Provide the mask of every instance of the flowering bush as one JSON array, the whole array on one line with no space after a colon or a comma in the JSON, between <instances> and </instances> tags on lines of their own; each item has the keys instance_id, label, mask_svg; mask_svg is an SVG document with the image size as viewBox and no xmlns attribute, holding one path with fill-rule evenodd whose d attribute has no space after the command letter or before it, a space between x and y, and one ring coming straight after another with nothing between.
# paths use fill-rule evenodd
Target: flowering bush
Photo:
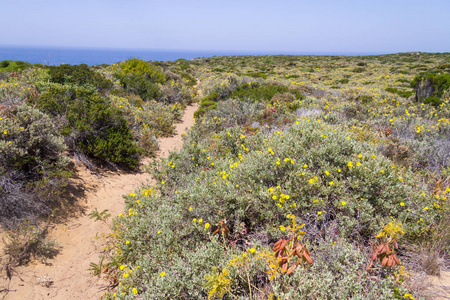
<instances>
[{"instance_id":1,"label":"flowering bush","mask_svg":"<svg viewBox=\"0 0 450 300\"><path fill-rule=\"evenodd\" d=\"M157 186L127 196L127 213L116 220L115 229L120 238L118 247L113 249L117 260L133 269L132 274L126 276L116 294L133 295L132 286L144 297L159 295L163 297L206 297L206 291L248 293L266 288L283 298L287 295L312 295L317 275L330 258L336 266L328 275L330 282L341 276L342 263L353 272L346 280L354 282L355 276L362 276L367 263L362 253L349 246L346 251L358 256L358 262L354 267L349 254L316 254L312 251L313 261L320 260L318 269L313 265L312 270L298 268L292 272L292 277L282 277L270 284L264 260L246 263L237 269L229 264L233 254L241 256L259 245L264 248L272 245L287 229L286 215L294 216L305 225L306 239L325 246L325 239L368 242L393 216L406 225L406 233L412 239L423 233L439 216L440 211L436 206L437 202L411 171L398 166L378 153L375 145L358 141L353 133L346 130L345 126L329 124L323 114L299 119L296 123L283 130L264 130L248 133L227 117L221 120L211 111L186 135L184 148L178 153L174 153L154 166L153 172L158 181ZM372 283L365 277L357 288L359 294L394 295L394 286L400 294L406 291L404 286L397 287L394 281ZM352 294L345 283L323 293ZM220 235L212 235L224 220L229 233L224 241ZM244 111L237 106L229 109L231 119ZM248 269L250 290L246 281L237 275ZM210 282L203 291L200 283L205 275ZM297 288L299 280L306 280L301 289ZM339 255L344 255L350 260L343 262ZM220 103L232 106L234 101ZM181 280L190 277L189 283Z\"/></svg>"}]
</instances>

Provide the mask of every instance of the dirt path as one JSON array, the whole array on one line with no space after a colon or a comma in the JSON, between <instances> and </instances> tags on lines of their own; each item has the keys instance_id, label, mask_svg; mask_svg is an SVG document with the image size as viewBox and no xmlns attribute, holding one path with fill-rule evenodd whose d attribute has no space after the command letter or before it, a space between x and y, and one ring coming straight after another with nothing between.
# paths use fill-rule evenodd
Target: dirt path
<instances>
[{"instance_id":1,"label":"dirt path","mask_svg":"<svg viewBox=\"0 0 450 300\"><path fill-rule=\"evenodd\" d=\"M124 211L124 200L121 195L132 192L143 183L153 183L151 175L143 172L135 174L117 173L106 174L101 180L81 166L77 166L79 177L84 185L91 188L85 193L84 214L60 224L49 230L49 238L55 239L62 247L61 253L53 259L48 261L52 265L46 265L35 262L27 266L18 269L21 279L17 276L13 276L9 287L10 291L5 299L59 299L63 300L74 299L99 299L108 283L107 281L98 277L93 277L88 270L91 262L98 262L98 256L102 246L101 239L97 238L98 235L110 233L110 228L102 222L95 222L87 216L95 207L100 212L107 208L113 217ZM194 122L193 114L199 105L195 104L187 107L184 113L182 122L176 125L177 135L172 137L160 139L160 148L159 157L167 157L169 151L173 151L182 147L181 133L192 126ZM45 287L43 283L44 276L52 280L53 284L49 287ZM148 163L148 159L141 162L144 164ZM0 287L4 287L3 282Z\"/></svg>"},{"instance_id":2,"label":"dirt path","mask_svg":"<svg viewBox=\"0 0 450 300\"><path fill-rule=\"evenodd\" d=\"M433 299L437 300L441 300L450 299L450 271L441 271L441 275L440 277L434 276L429 276L428 278L433 286Z\"/></svg>"}]
</instances>

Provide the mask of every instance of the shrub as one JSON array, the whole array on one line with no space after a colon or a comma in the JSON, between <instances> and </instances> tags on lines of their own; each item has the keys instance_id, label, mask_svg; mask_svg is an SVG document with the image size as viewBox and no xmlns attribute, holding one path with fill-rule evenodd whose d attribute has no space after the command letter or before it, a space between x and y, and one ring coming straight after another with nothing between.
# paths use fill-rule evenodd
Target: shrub
<instances>
[{"instance_id":1,"label":"shrub","mask_svg":"<svg viewBox=\"0 0 450 300\"><path fill-rule=\"evenodd\" d=\"M24 62L23 61L19 61L3 60L4 61L0 61L0 72L4 72L2 71L9 72L16 72L24 70L28 68L32 68L34 66L30 63Z\"/></svg>"},{"instance_id":2,"label":"shrub","mask_svg":"<svg viewBox=\"0 0 450 300\"><path fill-rule=\"evenodd\" d=\"M233 98L249 98L255 101L267 101L273 98L276 94L280 94L284 93L289 92L294 95L298 99L303 99L303 94L299 90L289 89L287 86L271 84L265 84L261 85L256 83L250 83L248 84L244 84L240 86L234 91L229 95Z\"/></svg>"},{"instance_id":3,"label":"shrub","mask_svg":"<svg viewBox=\"0 0 450 300\"><path fill-rule=\"evenodd\" d=\"M440 105L440 100L438 101L434 98L440 98L443 96L444 92L450 90L450 73L444 73L440 74L438 73L427 73L416 76L411 83L411 87L415 88L416 92L416 100L424 102L427 101L427 103L434 105ZM429 97L435 97L427 100L425 100Z\"/></svg>"},{"instance_id":4,"label":"shrub","mask_svg":"<svg viewBox=\"0 0 450 300\"><path fill-rule=\"evenodd\" d=\"M160 87L160 94L158 98L158 102L163 102L169 104L173 104L178 103L182 105L183 107L192 102L193 95L191 89L187 88L190 83L181 79L177 81L173 80L168 80L165 85Z\"/></svg>"},{"instance_id":5,"label":"shrub","mask_svg":"<svg viewBox=\"0 0 450 300\"><path fill-rule=\"evenodd\" d=\"M90 156L102 159L107 162L119 164L128 167L133 168L137 166L139 161L139 150L135 145L133 136L129 129L125 120L119 111L110 107L104 98L91 89L80 87L75 87L56 84L50 84L44 92L36 99L35 103L36 107L52 115L63 119L61 126L67 143L72 151L79 151Z\"/></svg>"},{"instance_id":6,"label":"shrub","mask_svg":"<svg viewBox=\"0 0 450 300\"><path fill-rule=\"evenodd\" d=\"M360 95L359 97L358 95L357 101L358 99L361 103L366 104L373 101L375 99L372 96L368 95Z\"/></svg>"},{"instance_id":7,"label":"shrub","mask_svg":"<svg viewBox=\"0 0 450 300\"><path fill-rule=\"evenodd\" d=\"M436 107L442 104L444 102L441 99L435 96L427 96L423 101L423 103L431 105Z\"/></svg>"},{"instance_id":8,"label":"shrub","mask_svg":"<svg viewBox=\"0 0 450 300\"><path fill-rule=\"evenodd\" d=\"M157 98L161 96L161 91L157 84L150 81L145 77L137 74L117 75L116 73L115 78L119 79L124 89L129 93L133 93L139 96L146 101L152 100Z\"/></svg>"},{"instance_id":9,"label":"shrub","mask_svg":"<svg viewBox=\"0 0 450 300\"><path fill-rule=\"evenodd\" d=\"M135 59L130 59L123 62L119 64L119 71L121 75L127 75L132 74L140 76L147 77L151 82L156 83L164 83L166 79L163 72L156 66L148 62L139 59L133 58Z\"/></svg>"},{"instance_id":10,"label":"shrub","mask_svg":"<svg viewBox=\"0 0 450 300\"><path fill-rule=\"evenodd\" d=\"M90 85L100 90L110 89L113 85L111 81L105 78L101 74L94 71L85 64L77 65L73 65L64 64L57 66L51 66L47 67L51 82L62 84L69 84L83 86Z\"/></svg>"},{"instance_id":11,"label":"shrub","mask_svg":"<svg viewBox=\"0 0 450 300\"><path fill-rule=\"evenodd\" d=\"M354 69L351 71L357 73L362 73L366 71L366 69L361 67L358 67Z\"/></svg>"},{"instance_id":12,"label":"shrub","mask_svg":"<svg viewBox=\"0 0 450 300\"><path fill-rule=\"evenodd\" d=\"M403 282L403 277L398 282L394 276L385 278L376 278L369 276L365 269L367 265L367 254L342 240L334 241L321 241L314 249L314 264L309 268L298 268L293 272L292 276L286 276L283 280L273 281L273 288L274 296L284 299L337 299L398 299L409 293Z\"/></svg>"},{"instance_id":13,"label":"shrub","mask_svg":"<svg viewBox=\"0 0 450 300\"><path fill-rule=\"evenodd\" d=\"M119 65L114 75L115 78L119 79L122 85L126 91L139 95L142 99L147 100L155 99L161 96L161 92L158 83L161 84L166 80L163 72L158 67L139 59L131 59L123 62Z\"/></svg>"},{"instance_id":14,"label":"shrub","mask_svg":"<svg viewBox=\"0 0 450 300\"><path fill-rule=\"evenodd\" d=\"M156 137L166 137L175 133L175 129L173 123L181 119L182 112L182 108L179 104L169 105L153 101L145 102L143 105L135 106L133 102L134 97L127 96L127 97L113 97L111 99L111 103L114 108L121 111L125 119L127 119L129 127L137 134L139 135L142 128L147 128L152 131Z\"/></svg>"},{"instance_id":15,"label":"shrub","mask_svg":"<svg viewBox=\"0 0 450 300\"><path fill-rule=\"evenodd\" d=\"M68 162L68 158L63 154L66 149L63 138L53 123L50 117L36 109L26 105L22 105L2 111L2 117L0 117L0 127L1 131L0 139L0 222L7 227L15 226L26 218L34 221L38 217L47 213L49 205L54 201L54 197L63 191L66 184L66 179L69 175L64 169Z\"/></svg>"},{"instance_id":16,"label":"shrub","mask_svg":"<svg viewBox=\"0 0 450 300\"><path fill-rule=\"evenodd\" d=\"M200 105L196 112L195 112L193 117L198 118L205 114L206 111L211 110L217 108L217 103L219 99L219 95L215 92L214 92L209 95L205 97L201 100Z\"/></svg>"},{"instance_id":17,"label":"shrub","mask_svg":"<svg viewBox=\"0 0 450 300\"><path fill-rule=\"evenodd\" d=\"M391 87L387 87L389 88L386 88L386 91L397 94L402 97L406 98L410 97L413 93L412 91L400 90L396 88Z\"/></svg>"},{"instance_id":18,"label":"shrub","mask_svg":"<svg viewBox=\"0 0 450 300\"><path fill-rule=\"evenodd\" d=\"M431 174L448 165L448 107L445 101L438 107L414 104L389 93L406 92L398 86L387 86L397 80L385 75L399 56L370 57L374 66L363 80L342 77L355 65L352 58L328 57L326 65L301 57L271 57L270 67L265 64L266 58L231 59L226 57L197 59L196 74L200 79L199 87L203 93L201 118L185 137L185 143L181 151L153 164L151 170L157 181L156 185L128 195L125 213L114 222L117 239L110 250L112 273L121 283L116 294L124 298L235 298L302 298L397 299L410 297L404 283L409 283L404 271L398 267L366 270L373 237L394 218L403 224L407 242L414 243L433 233L445 215L447 203L442 190L432 192ZM306 244L314 264L310 267L299 267L291 273L271 279L264 255L268 260L275 241L286 238L287 217L294 217L305 224L302 244ZM308 91L304 87L311 74L299 73L299 80L288 80L280 68L293 60L307 69L313 67L317 78L309 83ZM233 69L242 74L276 71L271 76L277 82L213 73L214 69L221 71ZM340 79L348 79L352 89L331 92L328 87ZM315 94L304 100L293 92L297 87ZM402 263L410 255L403 242L398 254ZM173 74L167 73L171 80L178 80ZM415 55L407 61L417 61Z\"/></svg>"}]
</instances>

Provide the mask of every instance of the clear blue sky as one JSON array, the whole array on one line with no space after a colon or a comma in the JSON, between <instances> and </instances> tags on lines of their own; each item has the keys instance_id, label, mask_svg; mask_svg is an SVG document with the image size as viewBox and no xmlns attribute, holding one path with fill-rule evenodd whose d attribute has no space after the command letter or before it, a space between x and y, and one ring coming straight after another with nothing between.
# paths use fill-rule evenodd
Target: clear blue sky
<instances>
[{"instance_id":1,"label":"clear blue sky","mask_svg":"<svg viewBox=\"0 0 450 300\"><path fill-rule=\"evenodd\" d=\"M308 52L338 52L389 53L411 51L450 52L450 0L278 0L171 0L69 0L0 0L0 45L14 45L154 49L194 50Z\"/></svg>"}]
</instances>

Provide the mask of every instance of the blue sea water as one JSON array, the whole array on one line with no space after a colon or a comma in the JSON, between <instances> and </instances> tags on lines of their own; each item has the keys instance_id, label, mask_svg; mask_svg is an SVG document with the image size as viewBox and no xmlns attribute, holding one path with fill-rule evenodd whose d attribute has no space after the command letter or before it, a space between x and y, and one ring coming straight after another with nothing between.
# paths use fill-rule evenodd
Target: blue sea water
<instances>
[{"instance_id":1,"label":"blue sea water","mask_svg":"<svg viewBox=\"0 0 450 300\"><path fill-rule=\"evenodd\" d=\"M189 60L201 57L208 57L224 55L256 55L275 54L322 55L365 55L362 53L307 53L291 52L287 53L277 52L219 51L201 51L179 50L138 50L116 49L108 49L66 48L46 47L0 46L0 61L5 60L18 60L33 63L38 63L51 65L70 64L74 65L79 64L95 65L116 63L131 58L139 58L144 60L161 61L173 61L181 58Z\"/></svg>"}]
</instances>

